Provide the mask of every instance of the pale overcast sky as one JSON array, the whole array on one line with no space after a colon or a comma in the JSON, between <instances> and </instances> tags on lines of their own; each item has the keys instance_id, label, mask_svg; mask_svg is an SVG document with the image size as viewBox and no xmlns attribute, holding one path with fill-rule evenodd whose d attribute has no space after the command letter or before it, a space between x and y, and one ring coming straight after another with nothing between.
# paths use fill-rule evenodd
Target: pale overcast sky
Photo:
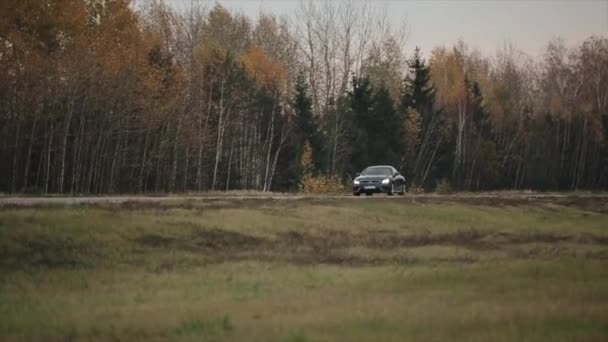
<instances>
[{"instance_id":1,"label":"pale overcast sky","mask_svg":"<svg viewBox=\"0 0 608 342\"><path fill-rule=\"evenodd\" d=\"M462 38L469 46L480 49L484 54L494 55L496 50L509 43L533 57L539 56L547 42L556 37L562 37L569 46L577 45L590 35L608 35L608 0L560 0L528 1L520 0L484 1L432 0L428 1L384 0L372 0L380 7L386 7L391 22L398 26L406 17L409 35L406 48L410 50L419 45L427 55L432 48L439 45L450 45ZM261 11L292 17L299 5L300 0L224 0L218 2L228 8L255 18ZM191 0L167 0L170 4L179 7L189 4Z\"/></svg>"}]
</instances>

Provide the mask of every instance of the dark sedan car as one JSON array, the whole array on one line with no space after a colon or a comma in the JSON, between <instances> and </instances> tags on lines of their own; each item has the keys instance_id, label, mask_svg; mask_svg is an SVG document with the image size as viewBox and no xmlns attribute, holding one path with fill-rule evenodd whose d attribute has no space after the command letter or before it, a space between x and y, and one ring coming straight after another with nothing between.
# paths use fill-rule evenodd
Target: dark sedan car
<instances>
[{"instance_id":1,"label":"dark sedan car","mask_svg":"<svg viewBox=\"0 0 608 342\"><path fill-rule=\"evenodd\" d=\"M362 192L369 196L370 196L374 193L385 193L390 196L391 196L395 193L402 195L406 192L405 178L392 166L370 166L362 171L354 180L353 185L353 194L358 197Z\"/></svg>"}]
</instances>

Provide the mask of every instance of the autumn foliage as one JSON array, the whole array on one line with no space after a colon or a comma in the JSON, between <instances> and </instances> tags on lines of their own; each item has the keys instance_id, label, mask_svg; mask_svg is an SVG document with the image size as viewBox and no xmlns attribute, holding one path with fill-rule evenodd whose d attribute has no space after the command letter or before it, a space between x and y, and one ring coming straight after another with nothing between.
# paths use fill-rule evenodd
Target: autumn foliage
<instances>
[{"instance_id":1,"label":"autumn foliage","mask_svg":"<svg viewBox=\"0 0 608 342\"><path fill-rule=\"evenodd\" d=\"M345 191L345 187L337 176L315 175L314 171L312 155L312 149L310 143L306 142L301 159L301 167L302 173L299 186L300 191L306 193L341 193Z\"/></svg>"},{"instance_id":2,"label":"autumn foliage","mask_svg":"<svg viewBox=\"0 0 608 342\"><path fill-rule=\"evenodd\" d=\"M218 3L208 8L195 1L179 10L162 0L151 0L134 3L127 0L5 0L0 2L0 193L146 193L241 189L322 192L346 191L341 180L350 179L368 164L391 164L402 171L412 191L515 189L529 188L543 190L608 189L608 39L604 36L590 37L571 49L561 40L550 41L542 58L531 60L509 46L490 58L460 42L426 51L404 49L404 37L396 28L371 25L388 22L365 10L363 2L302 2L299 14L293 21L263 13L255 19L228 10Z\"/></svg>"},{"instance_id":3,"label":"autumn foliage","mask_svg":"<svg viewBox=\"0 0 608 342\"><path fill-rule=\"evenodd\" d=\"M252 47L243 55L242 60L245 70L248 76L258 82L261 86L269 88L275 88L282 84L286 80L287 74L284 66L279 63L273 63L260 47Z\"/></svg>"}]
</instances>

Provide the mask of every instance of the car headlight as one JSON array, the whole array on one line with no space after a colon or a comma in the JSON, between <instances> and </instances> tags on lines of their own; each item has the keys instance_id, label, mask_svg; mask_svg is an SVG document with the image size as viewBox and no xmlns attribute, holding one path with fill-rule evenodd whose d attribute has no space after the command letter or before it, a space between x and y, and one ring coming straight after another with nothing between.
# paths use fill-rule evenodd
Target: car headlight
<instances>
[{"instance_id":1,"label":"car headlight","mask_svg":"<svg viewBox=\"0 0 608 342\"><path fill-rule=\"evenodd\" d=\"M385 185L389 184L390 183L390 179L388 178L386 178L382 180L382 184Z\"/></svg>"},{"instance_id":2,"label":"car headlight","mask_svg":"<svg viewBox=\"0 0 608 342\"><path fill-rule=\"evenodd\" d=\"M354 182L355 185L359 185L360 183L360 181L355 179Z\"/></svg>"}]
</instances>

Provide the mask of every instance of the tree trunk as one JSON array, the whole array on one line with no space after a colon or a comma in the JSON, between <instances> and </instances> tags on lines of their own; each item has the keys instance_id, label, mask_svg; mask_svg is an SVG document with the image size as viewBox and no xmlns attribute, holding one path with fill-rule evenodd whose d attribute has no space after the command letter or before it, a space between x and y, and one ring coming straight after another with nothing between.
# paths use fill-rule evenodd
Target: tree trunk
<instances>
[{"instance_id":1,"label":"tree trunk","mask_svg":"<svg viewBox=\"0 0 608 342\"><path fill-rule=\"evenodd\" d=\"M62 143L62 155L60 164L59 187L58 193L63 193L64 188L65 170L65 164L67 152L67 143L70 125L73 113L73 109L74 105L73 101L68 104L68 111L64 131Z\"/></svg>"},{"instance_id":2,"label":"tree trunk","mask_svg":"<svg viewBox=\"0 0 608 342\"><path fill-rule=\"evenodd\" d=\"M188 179L189 173L188 175L189 170L190 152L189 146L186 146L185 157L185 163L183 181L182 188L184 192L188 190Z\"/></svg>"},{"instance_id":3,"label":"tree trunk","mask_svg":"<svg viewBox=\"0 0 608 342\"><path fill-rule=\"evenodd\" d=\"M279 143L279 146L278 146L273 159L272 168L270 175L269 185L268 187L269 191L272 187L272 184L280 152L288 136L286 131L287 131L285 125L281 131L281 135Z\"/></svg>"},{"instance_id":4,"label":"tree trunk","mask_svg":"<svg viewBox=\"0 0 608 342\"><path fill-rule=\"evenodd\" d=\"M50 119L50 126L49 139L46 154L46 167L45 174L44 193L47 194L49 189L50 177L51 156L51 152L54 134L54 122L52 116Z\"/></svg>"},{"instance_id":5,"label":"tree trunk","mask_svg":"<svg viewBox=\"0 0 608 342\"><path fill-rule=\"evenodd\" d=\"M116 167L118 158L122 143L122 135L119 130L118 136L113 155L112 156L112 160L110 168L110 177L108 187L108 192L114 192L115 190L114 186L115 178Z\"/></svg>"},{"instance_id":6,"label":"tree trunk","mask_svg":"<svg viewBox=\"0 0 608 342\"><path fill-rule=\"evenodd\" d=\"M78 190L76 189L80 175L80 159L81 151L83 147L84 143L84 113L82 113L80 117L80 123L76 140L74 144L76 150L73 152L72 179L70 188L70 192L73 193Z\"/></svg>"},{"instance_id":7,"label":"tree trunk","mask_svg":"<svg viewBox=\"0 0 608 342\"><path fill-rule=\"evenodd\" d=\"M144 184L144 177L146 168L147 160L147 154L149 135L149 131L150 130L146 129L143 144L143 148L140 167L138 188L140 192L145 192L146 188Z\"/></svg>"},{"instance_id":8,"label":"tree trunk","mask_svg":"<svg viewBox=\"0 0 608 342\"><path fill-rule=\"evenodd\" d=\"M224 104L223 106L224 98L224 80L222 80L220 92L219 118L216 145L216 150L214 168L212 182L212 190L215 190L217 175L218 168L223 147L223 131L224 123L223 125Z\"/></svg>"},{"instance_id":9,"label":"tree trunk","mask_svg":"<svg viewBox=\"0 0 608 342\"><path fill-rule=\"evenodd\" d=\"M339 113L336 109L335 113L334 130L334 137L332 147L331 171L332 176L336 176L336 167L337 151L340 132L339 131L340 121L339 123L340 117Z\"/></svg>"},{"instance_id":10,"label":"tree trunk","mask_svg":"<svg viewBox=\"0 0 608 342\"><path fill-rule=\"evenodd\" d=\"M199 138L198 160L197 173L197 190L200 191L202 190L202 165L204 146L204 140L206 136L209 118L210 116L212 96L212 88L210 82L209 89L209 94L207 104L207 109L204 122L204 127L201 123L202 119L202 113L199 117L199 131L201 131ZM202 131L200 130L202 125Z\"/></svg>"},{"instance_id":11,"label":"tree trunk","mask_svg":"<svg viewBox=\"0 0 608 342\"><path fill-rule=\"evenodd\" d=\"M103 181L103 167L106 161L106 149L108 144L108 140L101 132L101 147L95 162L93 182L93 193L100 193L102 189Z\"/></svg>"},{"instance_id":12,"label":"tree trunk","mask_svg":"<svg viewBox=\"0 0 608 342\"><path fill-rule=\"evenodd\" d=\"M96 145L93 147L92 152L89 157L90 160L89 165L88 175L86 183L85 190L88 193L92 192L94 183L93 182L94 174L95 170L96 162L101 157L100 153L102 140L102 134L103 133L99 132L97 138Z\"/></svg>"},{"instance_id":13,"label":"tree trunk","mask_svg":"<svg viewBox=\"0 0 608 342\"><path fill-rule=\"evenodd\" d=\"M15 193L16 192L16 188L18 163L18 159L20 147L19 142L20 144L20 138L21 122L17 116L17 126L15 136L15 144L13 150L13 167L11 181L11 193Z\"/></svg>"},{"instance_id":14,"label":"tree trunk","mask_svg":"<svg viewBox=\"0 0 608 342\"><path fill-rule=\"evenodd\" d=\"M161 191L161 186L163 174L162 173L162 168L164 160L165 140L165 136L170 129L170 121L168 121L166 125L162 125L161 132L159 140L158 149L158 155L156 165L155 181L154 188L154 192L158 192Z\"/></svg>"},{"instance_id":15,"label":"tree trunk","mask_svg":"<svg viewBox=\"0 0 608 342\"><path fill-rule=\"evenodd\" d=\"M226 183L226 189L224 190L229 191L231 172L232 160L234 145L234 139L235 138L231 139L231 144L230 148L228 165Z\"/></svg>"},{"instance_id":16,"label":"tree trunk","mask_svg":"<svg viewBox=\"0 0 608 342\"><path fill-rule=\"evenodd\" d=\"M442 140L440 137L436 143L435 147L430 157L426 168L423 175L421 182L421 184L424 184L432 166L434 162L435 157L439 147L441 144Z\"/></svg>"},{"instance_id":17,"label":"tree trunk","mask_svg":"<svg viewBox=\"0 0 608 342\"><path fill-rule=\"evenodd\" d=\"M174 142L173 151L173 157L172 170L171 174L169 190L170 192L174 192L175 188L175 184L177 175L178 157L178 140L181 132L182 120L182 115L179 115Z\"/></svg>"},{"instance_id":18,"label":"tree trunk","mask_svg":"<svg viewBox=\"0 0 608 342\"><path fill-rule=\"evenodd\" d=\"M39 116L35 115L28 143L28 145L26 157L26 163L24 173L23 185L22 192L23 192L27 191L29 174L31 158L32 151L34 140L35 133L38 117Z\"/></svg>"},{"instance_id":19,"label":"tree trunk","mask_svg":"<svg viewBox=\"0 0 608 342\"><path fill-rule=\"evenodd\" d=\"M270 168L270 161L272 145L272 142L274 134L274 113L275 109L273 104L273 107L271 113L271 119L269 128L268 141L268 145L266 159L265 168L264 183L263 192L269 191L268 190L268 184Z\"/></svg>"}]
</instances>

